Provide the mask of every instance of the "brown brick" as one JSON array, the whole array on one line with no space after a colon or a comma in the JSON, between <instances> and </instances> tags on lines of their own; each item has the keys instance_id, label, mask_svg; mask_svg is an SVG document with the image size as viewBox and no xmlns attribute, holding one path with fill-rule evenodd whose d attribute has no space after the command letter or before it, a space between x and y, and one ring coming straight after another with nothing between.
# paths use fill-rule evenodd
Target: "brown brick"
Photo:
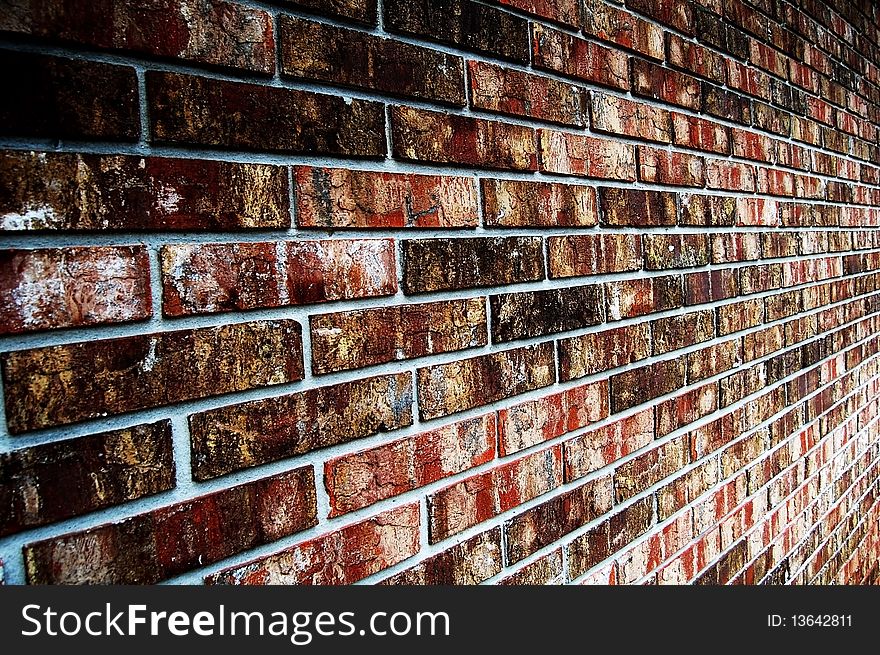
<instances>
[{"instance_id":1,"label":"brown brick","mask_svg":"<svg viewBox=\"0 0 880 655\"><path fill-rule=\"evenodd\" d=\"M615 494L617 502L622 502L638 494L687 465L689 461L689 454L687 446L687 440L683 437L679 437L644 453L620 466L615 470L614 477Z\"/></svg>"},{"instance_id":2,"label":"brown brick","mask_svg":"<svg viewBox=\"0 0 880 655\"><path fill-rule=\"evenodd\" d=\"M570 482L606 466L651 443L654 438L654 409L648 409L564 442L565 481Z\"/></svg>"},{"instance_id":3,"label":"brown brick","mask_svg":"<svg viewBox=\"0 0 880 655\"><path fill-rule=\"evenodd\" d=\"M495 467L489 471L465 479L428 496L429 530L430 543L436 543L555 489L562 484L562 465L561 446L553 447Z\"/></svg>"},{"instance_id":4,"label":"brown brick","mask_svg":"<svg viewBox=\"0 0 880 655\"><path fill-rule=\"evenodd\" d=\"M161 250L163 293L163 312L167 317L268 307L279 307L336 300L391 295L397 291L394 243L389 239L377 240L344 240L201 244L163 246Z\"/></svg>"},{"instance_id":5,"label":"brown brick","mask_svg":"<svg viewBox=\"0 0 880 655\"><path fill-rule=\"evenodd\" d=\"M214 478L230 472L275 461L300 454L411 425L412 387L410 373L373 377L220 408L189 415L191 437L193 477L198 480Z\"/></svg>"},{"instance_id":6,"label":"brown brick","mask_svg":"<svg viewBox=\"0 0 880 655\"><path fill-rule=\"evenodd\" d=\"M671 360L661 361L617 374L611 377L611 402L612 414L620 412L676 390L685 385L686 365L686 356Z\"/></svg>"},{"instance_id":7,"label":"brown brick","mask_svg":"<svg viewBox=\"0 0 880 655\"><path fill-rule=\"evenodd\" d=\"M656 431L658 438L664 436L676 430L716 411L719 405L719 395L717 383L710 383L658 404L656 408Z\"/></svg>"},{"instance_id":8,"label":"brown brick","mask_svg":"<svg viewBox=\"0 0 880 655\"><path fill-rule=\"evenodd\" d=\"M737 212L736 198L724 196L712 196L687 193L680 195L680 204L681 212L679 220L680 225L716 227L734 225Z\"/></svg>"},{"instance_id":9,"label":"brown brick","mask_svg":"<svg viewBox=\"0 0 880 655\"><path fill-rule=\"evenodd\" d=\"M762 299L751 299L724 305L717 308L719 337L735 332L759 325L764 321L764 305Z\"/></svg>"},{"instance_id":10,"label":"brown brick","mask_svg":"<svg viewBox=\"0 0 880 655\"><path fill-rule=\"evenodd\" d=\"M497 113L529 117L567 125L583 127L587 120L582 101L583 93L581 88L549 78L538 76L480 61L469 61L470 102L473 107Z\"/></svg>"},{"instance_id":11,"label":"brown brick","mask_svg":"<svg viewBox=\"0 0 880 655\"><path fill-rule=\"evenodd\" d=\"M336 16L367 25L375 25L377 21L377 0L276 0L277 3L304 9L321 15Z\"/></svg>"},{"instance_id":12,"label":"brown brick","mask_svg":"<svg viewBox=\"0 0 880 655\"><path fill-rule=\"evenodd\" d=\"M150 264L146 248L142 246L116 246L112 247L82 247L34 250L0 250L0 334L143 320L152 316L150 289Z\"/></svg>"},{"instance_id":13,"label":"brown brick","mask_svg":"<svg viewBox=\"0 0 880 655\"><path fill-rule=\"evenodd\" d=\"M724 56L697 44L686 40L675 34L667 33L667 45L668 61L671 66L688 71L698 76L722 84L726 81Z\"/></svg>"},{"instance_id":14,"label":"brown brick","mask_svg":"<svg viewBox=\"0 0 880 655\"><path fill-rule=\"evenodd\" d=\"M475 298L420 304L406 305L324 314L310 317L310 326L312 353L312 369L315 374L354 369L381 363L420 357L430 354L448 352L487 345L485 298Z\"/></svg>"},{"instance_id":15,"label":"brown brick","mask_svg":"<svg viewBox=\"0 0 880 655\"><path fill-rule=\"evenodd\" d=\"M692 352L687 355L688 365L688 381L692 382L704 379L733 368L739 364L742 358L741 343L739 338L727 341L713 344L703 349Z\"/></svg>"},{"instance_id":16,"label":"brown brick","mask_svg":"<svg viewBox=\"0 0 880 655\"><path fill-rule=\"evenodd\" d=\"M391 125L394 156L400 159L436 163L453 163L494 169L537 170L537 152L534 129L527 127L465 116L453 115L394 105L391 109Z\"/></svg>"},{"instance_id":17,"label":"brown brick","mask_svg":"<svg viewBox=\"0 0 880 655\"><path fill-rule=\"evenodd\" d=\"M741 192L755 192L755 170L753 166L731 161L715 159L709 159L706 164L706 186L711 189L720 189Z\"/></svg>"},{"instance_id":18,"label":"brown brick","mask_svg":"<svg viewBox=\"0 0 880 655\"><path fill-rule=\"evenodd\" d=\"M503 569L501 547L501 529L496 527L468 539L424 560L416 565L382 581L381 585L475 585L499 573Z\"/></svg>"},{"instance_id":19,"label":"brown brick","mask_svg":"<svg viewBox=\"0 0 880 655\"><path fill-rule=\"evenodd\" d=\"M748 125L751 121L751 101L747 98L738 94L707 83L703 83L702 104L702 111L709 115L729 121Z\"/></svg>"},{"instance_id":20,"label":"brown brick","mask_svg":"<svg viewBox=\"0 0 880 655\"><path fill-rule=\"evenodd\" d=\"M769 101L772 95L771 79L768 75L756 69L744 65L734 60L729 59L725 61L727 69L727 84L732 90L739 91L749 95L759 97Z\"/></svg>"},{"instance_id":21,"label":"brown brick","mask_svg":"<svg viewBox=\"0 0 880 655\"><path fill-rule=\"evenodd\" d=\"M151 132L156 143L319 155L323 154L357 157L382 157L386 154L384 112L382 104L355 99L347 102L344 98L291 89L256 85L170 73L150 71L146 76Z\"/></svg>"},{"instance_id":22,"label":"brown brick","mask_svg":"<svg viewBox=\"0 0 880 655\"><path fill-rule=\"evenodd\" d=\"M579 577L598 564L626 546L647 531L653 523L653 500L649 497L633 503L570 542L568 550L569 577L573 579Z\"/></svg>"},{"instance_id":23,"label":"brown brick","mask_svg":"<svg viewBox=\"0 0 880 655\"><path fill-rule=\"evenodd\" d=\"M745 232L731 232L729 233L719 233L711 235L712 243L712 262L716 264L760 259L761 253L761 235L757 233Z\"/></svg>"},{"instance_id":24,"label":"brown brick","mask_svg":"<svg viewBox=\"0 0 880 655\"><path fill-rule=\"evenodd\" d=\"M496 343L568 331L601 323L603 319L602 285L589 285L576 287L494 295L490 297L490 302L492 317L492 342Z\"/></svg>"},{"instance_id":25,"label":"brown brick","mask_svg":"<svg viewBox=\"0 0 880 655\"><path fill-rule=\"evenodd\" d=\"M336 585L351 584L405 560L417 553L419 549L420 510L416 503L389 510L365 520L242 565L228 568L206 577L206 583L216 585Z\"/></svg>"},{"instance_id":26,"label":"brown brick","mask_svg":"<svg viewBox=\"0 0 880 655\"><path fill-rule=\"evenodd\" d=\"M406 294L416 294L442 290L492 286L543 279L543 264L542 239L534 237L477 237L473 238L408 240L403 242L404 290Z\"/></svg>"},{"instance_id":27,"label":"brown brick","mask_svg":"<svg viewBox=\"0 0 880 655\"><path fill-rule=\"evenodd\" d=\"M493 353L473 358L418 369L418 391L420 415L423 420L436 418L490 403L535 389L551 385L555 380L554 351L551 342L537 345Z\"/></svg>"},{"instance_id":28,"label":"brown brick","mask_svg":"<svg viewBox=\"0 0 880 655\"><path fill-rule=\"evenodd\" d=\"M680 307L683 303L682 279L678 276L669 276L650 278L640 278L606 283L606 290L607 314L608 320L619 320Z\"/></svg>"},{"instance_id":29,"label":"brown brick","mask_svg":"<svg viewBox=\"0 0 880 655\"><path fill-rule=\"evenodd\" d=\"M653 59L662 61L664 57L664 49L663 32L661 28L632 14L605 3L604 0L587 0L584 7L583 29L585 33L605 41L609 41L624 48L638 52Z\"/></svg>"},{"instance_id":30,"label":"brown brick","mask_svg":"<svg viewBox=\"0 0 880 655\"><path fill-rule=\"evenodd\" d=\"M268 74L274 73L274 40L271 16L268 12L221 0L157 0L146 9L122 0L94 0L84 7L60 0L25 0L7 8L0 20L0 30L55 41L60 41L106 49L248 70Z\"/></svg>"},{"instance_id":31,"label":"brown brick","mask_svg":"<svg viewBox=\"0 0 880 655\"><path fill-rule=\"evenodd\" d=\"M130 411L303 379L301 332L299 324L291 319L237 324L217 327L165 332L5 353L2 358L7 421L11 432L16 433Z\"/></svg>"},{"instance_id":32,"label":"brown brick","mask_svg":"<svg viewBox=\"0 0 880 655\"><path fill-rule=\"evenodd\" d=\"M625 54L545 26L536 23L532 24L532 63L535 68L553 72L575 79L623 90L629 89L628 58Z\"/></svg>"},{"instance_id":33,"label":"brown brick","mask_svg":"<svg viewBox=\"0 0 880 655\"><path fill-rule=\"evenodd\" d=\"M689 35L694 34L694 18L691 3L683 3L678 0L626 0L626 7L650 17L658 22Z\"/></svg>"},{"instance_id":34,"label":"brown brick","mask_svg":"<svg viewBox=\"0 0 880 655\"><path fill-rule=\"evenodd\" d=\"M27 577L29 584L152 584L312 527L317 523L313 469L309 466L226 489L167 507L159 508L122 521L29 544L24 549Z\"/></svg>"},{"instance_id":35,"label":"brown brick","mask_svg":"<svg viewBox=\"0 0 880 655\"><path fill-rule=\"evenodd\" d=\"M651 322L651 330L653 337L652 354L659 355L692 345L713 339L715 335L714 314L711 309L657 319Z\"/></svg>"},{"instance_id":36,"label":"brown brick","mask_svg":"<svg viewBox=\"0 0 880 655\"><path fill-rule=\"evenodd\" d=\"M595 131L618 135L622 135L645 140L664 143L672 143L672 134L668 110L595 91L590 94L591 98L591 125Z\"/></svg>"},{"instance_id":37,"label":"brown brick","mask_svg":"<svg viewBox=\"0 0 880 655\"><path fill-rule=\"evenodd\" d=\"M199 160L6 151L0 154L0 229L5 231L226 230L286 228L290 225L287 174L283 167L258 164L242 164Z\"/></svg>"},{"instance_id":38,"label":"brown brick","mask_svg":"<svg viewBox=\"0 0 880 655\"><path fill-rule=\"evenodd\" d=\"M280 58L282 75L291 77L371 90L398 96L432 100L459 106L465 105L464 72L463 61L460 57L356 31L288 16L280 16Z\"/></svg>"},{"instance_id":39,"label":"brown brick","mask_svg":"<svg viewBox=\"0 0 880 655\"><path fill-rule=\"evenodd\" d=\"M717 459L713 459L705 462L657 490L658 518L664 520L685 506L693 502L700 496L718 483L719 476Z\"/></svg>"},{"instance_id":40,"label":"brown brick","mask_svg":"<svg viewBox=\"0 0 880 655\"><path fill-rule=\"evenodd\" d=\"M538 132L541 159L540 170L558 174L629 181L636 180L635 149L632 145L614 141L599 139L584 135L541 129Z\"/></svg>"},{"instance_id":41,"label":"brown brick","mask_svg":"<svg viewBox=\"0 0 880 655\"><path fill-rule=\"evenodd\" d=\"M559 340L559 359L560 381L567 381L629 364L649 356L651 351L651 342L648 322L635 325L622 327Z\"/></svg>"},{"instance_id":42,"label":"brown brick","mask_svg":"<svg viewBox=\"0 0 880 655\"><path fill-rule=\"evenodd\" d=\"M737 297L740 293L738 269L715 269L707 271L685 275L685 305L697 305Z\"/></svg>"},{"instance_id":43,"label":"brown brick","mask_svg":"<svg viewBox=\"0 0 880 655\"><path fill-rule=\"evenodd\" d=\"M706 236L698 234L674 235L659 234L655 235L643 235L643 241L645 264L646 270L658 270L674 268L687 268L707 265L709 261L708 241Z\"/></svg>"},{"instance_id":44,"label":"brown brick","mask_svg":"<svg viewBox=\"0 0 880 655\"><path fill-rule=\"evenodd\" d=\"M728 154L730 150L729 129L721 124L696 117L673 112L672 116L673 140L675 144L700 150L722 154Z\"/></svg>"},{"instance_id":45,"label":"brown brick","mask_svg":"<svg viewBox=\"0 0 880 655\"><path fill-rule=\"evenodd\" d=\"M732 145L732 152L733 156L750 160L764 162L774 162L776 159L776 144L774 140L766 136L737 128L731 129Z\"/></svg>"},{"instance_id":46,"label":"brown brick","mask_svg":"<svg viewBox=\"0 0 880 655\"><path fill-rule=\"evenodd\" d=\"M170 421L145 425L25 448L0 455L0 535L7 535L172 489L176 485Z\"/></svg>"},{"instance_id":47,"label":"brown brick","mask_svg":"<svg viewBox=\"0 0 880 655\"><path fill-rule=\"evenodd\" d=\"M515 180L502 180L482 179L481 186L483 205L483 214L486 226L495 227L589 227L596 225L598 221L595 189L589 186Z\"/></svg>"},{"instance_id":48,"label":"brown brick","mask_svg":"<svg viewBox=\"0 0 880 655\"><path fill-rule=\"evenodd\" d=\"M466 0L389 0L384 4L383 21L385 29L394 33L412 35L522 63L528 63L528 21L493 7Z\"/></svg>"},{"instance_id":49,"label":"brown brick","mask_svg":"<svg viewBox=\"0 0 880 655\"><path fill-rule=\"evenodd\" d=\"M140 134L137 80L134 68L97 62L89 62L7 50L1 50L0 55L0 85L4 90L0 105L0 136L51 139L136 141Z\"/></svg>"},{"instance_id":50,"label":"brown brick","mask_svg":"<svg viewBox=\"0 0 880 655\"><path fill-rule=\"evenodd\" d=\"M602 224L610 226L671 226L676 224L676 194L668 192L647 191L619 188L600 188L599 193L599 199L603 215Z\"/></svg>"},{"instance_id":51,"label":"brown brick","mask_svg":"<svg viewBox=\"0 0 880 655\"><path fill-rule=\"evenodd\" d=\"M331 459L324 464L324 479L330 501L330 516L340 515L429 484L493 460L496 453L496 426L495 413L456 423L369 449Z\"/></svg>"},{"instance_id":52,"label":"brown brick","mask_svg":"<svg viewBox=\"0 0 880 655\"><path fill-rule=\"evenodd\" d=\"M633 84L632 91L634 95L645 97L698 111L700 106L701 88L698 80L685 74L665 68L644 60L633 60L632 68Z\"/></svg>"},{"instance_id":53,"label":"brown brick","mask_svg":"<svg viewBox=\"0 0 880 655\"><path fill-rule=\"evenodd\" d=\"M702 157L680 152L671 152L646 146L638 146L639 167L638 171L639 179L645 182L678 186L684 186L701 187L705 185L706 175L704 161Z\"/></svg>"},{"instance_id":54,"label":"brown brick","mask_svg":"<svg viewBox=\"0 0 880 655\"><path fill-rule=\"evenodd\" d=\"M503 456L534 446L608 417L608 384L605 380L576 387L535 400L528 401L510 406L499 411L499 452Z\"/></svg>"},{"instance_id":55,"label":"brown brick","mask_svg":"<svg viewBox=\"0 0 880 655\"><path fill-rule=\"evenodd\" d=\"M507 558L511 563L519 561L605 513L611 508L613 500L611 476L589 481L573 489L544 502L509 520L505 524Z\"/></svg>"},{"instance_id":56,"label":"brown brick","mask_svg":"<svg viewBox=\"0 0 880 655\"><path fill-rule=\"evenodd\" d=\"M554 236L548 238L549 273L551 278L560 278L639 270L641 266L641 248L639 236L626 234L590 234L586 235Z\"/></svg>"},{"instance_id":57,"label":"brown brick","mask_svg":"<svg viewBox=\"0 0 880 655\"><path fill-rule=\"evenodd\" d=\"M556 550L546 555L541 557L508 576L498 581L498 585L532 586L561 584L563 574L562 551Z\"/></svg>"}]
</instances>

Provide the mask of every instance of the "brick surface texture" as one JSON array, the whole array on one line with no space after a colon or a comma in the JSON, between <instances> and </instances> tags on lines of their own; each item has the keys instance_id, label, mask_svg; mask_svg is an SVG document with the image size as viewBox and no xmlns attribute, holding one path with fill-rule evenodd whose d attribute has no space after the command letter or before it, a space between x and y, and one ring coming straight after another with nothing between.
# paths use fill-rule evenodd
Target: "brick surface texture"
<instances>
[{"instance_id":1,"label":"brick surface texture","mask_svg":"<svg viewBox=\"0 0 880 655\"><path fill-rule=\"evenodd\" d=\"M848 0L160 0L17 0L0 6L0 584L294 584L880 584L880 7Z\"/></svg>"}]
</instances>

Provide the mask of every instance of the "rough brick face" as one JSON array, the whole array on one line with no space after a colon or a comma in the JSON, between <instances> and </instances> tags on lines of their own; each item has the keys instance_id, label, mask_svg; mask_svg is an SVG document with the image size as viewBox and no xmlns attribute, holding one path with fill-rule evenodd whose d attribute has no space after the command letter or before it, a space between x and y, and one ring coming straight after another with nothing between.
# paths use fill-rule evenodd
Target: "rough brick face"
<instances>
[{"instance_id":1,"label":"rough brick face","mask_svg":"<svg viewBox=\"0 0 880 655\"><path fill-rule=\"evenodd\" d=\"M633 85L633 94L687 108L695 111L699 109L701 88L699 81L684 74L667 69L643 60L633 61L632 69Z\"/></svg>"},{"instance_id":2,"label":"rough brick face","mask_svg":"<svg viewBox=\"0 0 880 655\"><path fill-rule=\"evenodd\" d=\"M477 584L499 573L502 568L501 531L498 527L475 536L433 556L404 571L384 580L381 584L390 585L470 585Z\"/></svg>"},{"instance_id":3,"label":"rough brick face","mask_svg":"<svg viewBox=\"0 0 880 655\"><path fill-rule=\"evenodd\" d=\"M588 0L584 7L584 31L600 39L611 42L627 49L635 51L657 60L662 60L664 56L663 32L659 27L634 15L607 4L602 0Z\"/></svg>"},{"instance_id":4,"label":"rough brick face","mask_svg":"<svg viewBox=\"0 0 880 655\"><path fill-rule=\"evenodd\" d=\"M484 219L487 226L498 227L588 227L596 225L598 220L595 189L587 186L513 180L491 180L483 179L481 183Z\"/></svg>"},{"instance_id":5,"label":"rough brick face","mask_svg":"<svg viewBox=\"0 0 880 655\"><path fill-rule=\"evenodd\" d=\"M707 179L707 172L703 158L687 153L676 152L672 153L651 147L639 146L638 151L638 178L645 182L675 186L702 187Z\"/></svg>"},{"instance_id":6,"label":"rough brick face","mask_svg":"<svg viewBox=\"0 0 880 655\"><path fill-rule=\"evenodd\" d=\"M639 103L602 93L594 92L591 95L591 125L596 131L624 135L654 142L671 143L672 137L668 111L650 105Z\"/></svg>"},{"instance_id":7,"label":"rough brick face","mask_svg":"<svg viewBox=\"0 0 880 655\"><path fill-rule=\"evenodd\" d=\"M603 188L600 193L600 202L603 215L603 224L611 226L665 226L676 225L676 198L674 194L654 191L642 191L613 188Z\"/></svg>"},{"instance_id":8,"label":"rough brick face","mask_svg":"<svg viewBox=\"0 0 880 655\"><path fill-rule=\"evenodd\" d=\"M559 346L560 381L575 379L628 364L650 356L650 335L648 322L632 326L627 326L560 340Z\"/></svg>"},{"instance_id":9,"label":"rough brick face","mask_svg":"<svg viewBox=\"0 0 880 655\"><path fill-rule=\"evenodd\" d=\"M632 181L636 179L635 151L632 145L598 139L592 137L541 129L539 133L539 144L541 156L541 170L559 174L628 181Z\"/></svg>"},{"instance_id":10,"label":"rough brick face","mask_svg":"<svg viewBox=\"0 0 880 655\"><path fill-rule=\"evenodd\" d=\"M651 443L654 438L654 413L652 409L648 409L599 429L588 432L565 442L564 449L565 480L569 482L578 479L615 461Z\"/></svg>"},{"instance_id":11,"label":"rough brick face","mask_svg":"<svg viewBox=\"0 0 880 655\"><path fill-rule=\"evenodd\" d=\"M603 321L602 288L598 285L592 285L553 290L496 295L490 296L490 303L492 319L492 341L496 343L517 339L568 331L597 324Z\"/></svg>"},{"instance_id":12,"label":"rough brick face","mask_svg":"<svg viewBox=\"0 0 880 655\"><path fill-rule=\"evenodd\" d=\"M553 72L578 80L624 90L629 88L628 57L622 53L548 27L537 24L532 24L532 62L536 68Z\"/></svg>"},{"instance_id":13,"label":"rough brick face","mask_svg":"<svg viewBox=\"0 0 880 655\"><path fill-rule=\"evenodd\" d=\"M641 241L637 235L621 234L608 234L552 237L548 239L550 278L561 278L638 270L641 266Z\"/></svg>"}]
</instances>

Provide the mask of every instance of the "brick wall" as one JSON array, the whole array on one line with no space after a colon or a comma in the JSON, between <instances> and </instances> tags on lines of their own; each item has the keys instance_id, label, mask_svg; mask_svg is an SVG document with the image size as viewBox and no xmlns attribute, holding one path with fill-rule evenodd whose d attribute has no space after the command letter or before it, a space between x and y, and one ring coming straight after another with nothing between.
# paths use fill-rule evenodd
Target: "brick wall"
<instances>
[{"instance_id":1,"label":"brick wall","mask_svg":"<svg viewBox=\"0 0 880 655\"><path fill-rule=\"evenodd\" d=\"M0 438L0 569L10 583L576 583L876 583L880 535L880 13L869 0L269 0L17 1L0 10L0 344L5 418Z\"/></svg>"}]
</instances>

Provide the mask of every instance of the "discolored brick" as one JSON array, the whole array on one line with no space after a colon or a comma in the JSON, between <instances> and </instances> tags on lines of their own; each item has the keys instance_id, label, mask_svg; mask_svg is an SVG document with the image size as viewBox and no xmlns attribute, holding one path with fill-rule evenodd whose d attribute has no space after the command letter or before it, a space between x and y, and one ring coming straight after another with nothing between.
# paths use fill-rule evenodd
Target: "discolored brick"
<instances>
[{"instance_id":1,"label":"discolored brick","mask_svg":"<svg viewBox=\"0 0 880 655\"><path fill-rule=\"evenodd\" d=\"M702 234L668 235L661 234L659 235L644 235L642 239L644 249L645 269L650 270L660 270L674 268L687 268L707 265L709 261L708 238Z\"/></svg>"},{"instance_id":2,"label":"discolored brick","mask_svg":"<svg viewBox=\"0 0 880 655\"><path fill-rule=\"evenodd\" d=\"M667 60L671 66L688 71L698 76L722 84L726 81L726 75L725 60L721 55L700 45L684 39L677 34L667 33Z\"/></svg>"},{"instance_id":3,"label":"discolored brick","mask_svg":"<svg viewBox=\"0 0 880 655\"><path fill-rule=\"evenodd\" d=\"M652 500L650 497L634 502L570 542L567 548L569 567L569 574L572 579L580 577L590 569L626 546L647 531L654 522Z\"/></svg>"},{"instance_id":4,"label":"discolored brick","mask_svg":"<svg viewBox=\"0 0 880 655\"><path fill-rule=\"evenodd\" d=\"M751 121L751 101L747 98L738 94L707 83L703 83L701 108L703 112L712 116L733 122L749 125Z\"/></svg>"},{"instance_id":5,"label":"discolored brick","mask_svg":"<svg viewBox=\"0 0 880 655\"><path fill-rule=\"evenodd\" d=\"M604 93L593 91L590 95L591 101L590 108L591 124L594 131L625 136L662 143L672 143L672 134L669 115L667 110L655 106L633 101Z\"/></svg>"},{"instance_id":6,"label":"discolored brick","mask_svg":"<svg viewBox=\"0 0 880 655\"><path fill-rule=\"evenodd\" d=\"M492 341L495 343L568 331L601 323L604 317L601 284L557 289L494 295L490 296Z\"/></svg>"},{"instance_id":7,"label":"discolored brick","mask_svg":"<svg viewBox=\"0 0 880 655\"><path fill-rule=\"evenodd\" d=\"M704 158L687 153L668 151L646 146L638 146L638 174L640 181L677 186L702 187L706 183L707 175Z\"/></svg>"},{"instance_id":8,"label":"discolored brick","mask_svg":"<svg viewBox=\"0 0 880 655\"><path fill-rule=\"evenodd\" d=\"M388 585L475 585L499 573L503 569L501 547L501 528L493 528L468 539L422 561L414 566L384 580L379 584Z\"/></svg>"},{"instance_id":9,"label":"discolored brick","mask_svg":"<svg viewBox=\"0 0 880 655\"><path fill-rule=\"evenodd\" d=\"M607 314L608 320L620 320L675 308L683 305L682 279L678 276L668 276L627 280L606 283L606 290Z\"/></svg>"},{"instance_id":10,"label":"discolored brick","mask_svg":"<svg viewBox=\"0 0 880 655\"><path fill-rule=\"evenodd\" d=\"M569 175L629 181L636 180L635 147L629 144L613 141L599 139L584 135L541 129L538 132L540 152L540 171Z\"/></svg>"},{"instance_id":11,"label":"discolored brick","mask_svg":"<svg viewBox=\"0 0 880 655\"><path fill-rule=\"evenodd\" d=\"M715 343L707 347L692 352L687 355L688 382L702 380L733 368L741 362L742 356L741 341L736 339Z\"/></svg>"},{"instance_id":12,"label":"discolored brick","mask_svg":"<svg viewBox=\"0 0 880 655\"><path fill-rule=\"evenodd\" d=\"M651 353L650 325L646 322L630 326L626 326L559 340L559 359L560 381L566 381L583 377L629 364L648 357Z\"/></svg>"},{"instance_id":13,"label":"discolored brick","mask_svg":"<svg viewBox=\"0 0 880 655\"><path fill-rule=\"evenodd\" d=\"M716 411L719 406L719 393L717 383L713 382L684 393L658 404L656 408L656 431L658 438L667 435L674 431Z\"/></svg>"},{"instance_id":14,"label":"discolored brick","mask_svg":"<svg viewBox=\"0 0 880 655\"><path fill-rule=\"evenodd\" d=\"M756 188L755 171L753 166L737 162L715 159L711 159L706 161L706 186L711 189L720 189L739 192L754 192Z\"/></svg>"},{"instance_id":15,"label":"discolored brick","mask_svg":"<svg viewBox=\"0 0 880 655\"><path fill-rule=\"evenodd\" d=\"M561 584L563 574L562 551L556 550L546 555L541 557L508 576L498 581L499 585L533 586L540 585L552 585Z\"/></svg>"},{"instance_id":16,"label":"discolored brick","mask_svg":"<svg viewBox=\"0 0 880 655\"><path fill-rule=\"evenodd\" d=\"M735 222L738 208L736 198L725 196L713 196L687 193L680 195L680 214L679 221L680 225L714 227L733 226Z\"/></svg>"},{"instance_id":17,"label":"discolored brick","mask_svg":"<svg viewBox=\"0 0 880 655\"><path fill-rule=\"evenodd\" d=\"M623 464L616 469L614 475L615 497L617 502L622 502L636 495L677 471L681 469L689 463L689 455L687 447L687 440L682 436L650 450Z\"/></svg>"},{"instance_id":18,"label":"discolored brick","mask_svg":"<svg viewBox=\"0 0 880 655\"><path fill-rule=\"evenodd\" d=\"M647 191L619 188L600 188L599 193L600 204L603 216L601 224L611 226L670 226L676 224L676 194L668 192Z\"/></svg>"},{"instance_id":19,"label":"discolored brick","mask_svg":"<svg viewBox=\"0 0 880 655\"><path fill-rule=\"evenodd\" d=\"M716 122L674 112L671 115L673 134L673 140L675 144L700 150L722 154L728 154L730 150L729 128Z\"/></svg>"},{"instance_id":20,"label":"discolored brick","mask_svg":"<svg viewBox=\"0 0 880 655\"><path fill-rule=\"evenodd\" d=\"M626 0L625 4L628 8L648 16L661 23L689 35L694 34L694 18L691 3L683 3L678 0Z\"/></svg>"},{"instance_id":21,"label":"discolored brick","mask_svg":"<svg viewBox=\"0 0 880 655\"><path fill-rule=\"evenodd\" d=\"M550 278L560 278L640 270L641 266L641 240L639 235L621 234L592 234L588 235L555 236L547 238Z\"/></svg>"},{"instance_id":22,"label":"discolored brick","mask_svg":"<svg viewBox=\"0 0 880 655\"><path fill-rule=\"evenodd\" d=\"M532 27L532 63L535 68L557 73L567 77L617 89L624 90L629 89L629 75L628 58L625 54L545 26L535 23Z\"/></svg>"},{"instance_id":23,"label":"discolored brick","mask_svg":"<svg viewBox=\"0 0 880 655\"><path fill-rule=\"evenodd\" d=\"M764 305L762 299L750 299L724 305L717 308L719 337L759 325L764 321Z\"/></svg>"},{"instance_id":24,"label":"discolored brick","mask_svg":"<svg viewBox=\"0 0 880 655\"><path fill-rule=\"evenodd\" d=\"M640 412L564 442L565 481L569 482L585 476L594 471L602 468L650 444L654 438L654 409L648 409Z\"/></svg>"},{"instance_id":25,"label":"discolored brick","mask_svg":"<svg viewBox=\"0 0 880 655\"><path fill-rule=\"evenodd\" d=\"M274 0L278 3L304 9L322 15L337 16L354 22L372 26L377 23L377 0Z\"/></svg>"},{"instance_id":26,"label":"discolored brick","mask_svg":"<svg viewBox=\"0 0 880 655\"><path fill-rule=\"evenodd\" d=\"M500 5L506 5L512 8L576 28L580 27L580 9L579 0L499 0Z\"/></svg>"},{"instance_id":27,"label":"discolored brick","mask_svg":"<svg viewBox=\"0 0 880 655\"><path fill-rule=\"evenodd\" d=\"M598 222L595 188L589 186L527 181L482 179L481 186L484 219L487 227L592 227Z\"/></svg>"},{"instance_id":28,"label":"discolored brick","mask_svg":"<svg viewBox=\"0 0 880 655\"><path fill-rule=\"evenodd\" d=\"M621 47L641 53L650 58L663 61L664 55L663 33L660 27L600 0L587 0L584 5L583 22L584 32L605 41L609 41Z\"/></svg>"},{"instance_id":29,"label":"discolored brick","mask_svg":"<svg viewBox=\"0 0 880 655\"><path fill-rule=\"evenodd\" d=\"M699 111L701 87L698 80L682 73L665 68L644 60L634 60L632 66L633 85L632 91L634 95L640 96L680 106L695 111Z\"/></svg>"}]
</instances>

